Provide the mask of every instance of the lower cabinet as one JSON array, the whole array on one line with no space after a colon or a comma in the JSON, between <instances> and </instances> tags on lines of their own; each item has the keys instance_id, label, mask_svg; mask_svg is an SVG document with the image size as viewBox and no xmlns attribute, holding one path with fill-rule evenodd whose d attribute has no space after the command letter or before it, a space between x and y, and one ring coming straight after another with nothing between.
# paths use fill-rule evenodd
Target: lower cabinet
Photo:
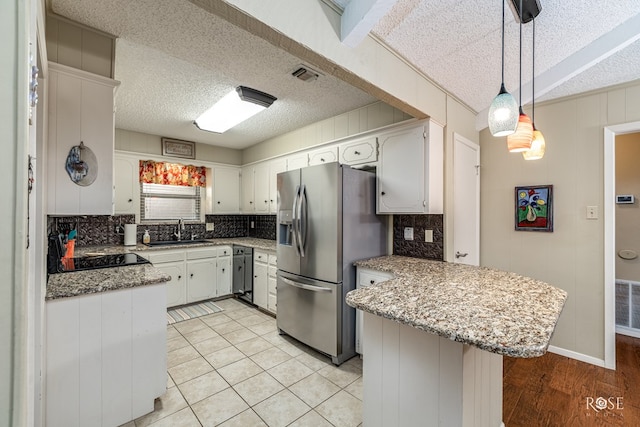
<instances>
[{"instance_id":1,"label":"lower cabinet","mask_svg":"<svg viewBox=\"0 0 640 427\"><path fill-rule=\"evenodd\" d=\"M254 253L254 269L253 292L253 302L259 307L276 314L276 281L277 259L275 254L256 250Z\"/></svg>"},{"instance_id":2,"label":"lower cabinet","mask_svg":"<svg viewBox=\"0 0 640 427\"><path fill-rule=\"evenodd\" d=\"M369 269L357 268L356 288L360 288L370 286L392 279L393 275L389 273ZM363 312L360 310L356 310L356 338L355 349L357 353L364 355L364 348L362 328L363 320Z\"/></svg>"},{"instance_id":3,"label":"lower cabinet","mask_svg":"<svg viewBox=\"0 0 640 427\"><path fill-rule=\"evenodd\" d=\"M227 246L210 246L212 247L197 248L182 250L176 250L140 252L140 255L148 259L155 267L171 276L171 280L167 284L167 307L171 307L228 295L232 294L231 247Z\"/></svg>"},{"instance_id":4,"label":"lower cabinet","mask_svg":"<svg viewBox=\"0 0 640 427\"><path fill-rule=\"evenodd\" d=\"M44 401L47 426L116 426L124 424L154 410L154 399L166 393L167 375L166 329L166 284L162 283L46 301L45 307L45 329L46 360Z\"/></svg>"}]
</instances>

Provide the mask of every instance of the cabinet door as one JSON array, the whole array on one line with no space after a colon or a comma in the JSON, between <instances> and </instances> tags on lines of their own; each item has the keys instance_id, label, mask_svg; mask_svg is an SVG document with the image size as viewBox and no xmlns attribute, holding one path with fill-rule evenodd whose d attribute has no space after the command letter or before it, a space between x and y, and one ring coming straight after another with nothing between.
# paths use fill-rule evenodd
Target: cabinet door
<instances>
[{"instance_id":1,"label":"cabinet door","mask_svg":"<svg viewBox=\"0 0 640 427\"><path fill-rule=\"evenodd\" d=\"M269 176L270 178L269 164L265 162L255 166L254 171L254 188L255 210L256 213L268 213L270 205L269 203L270 193Z\"/></svg>"},{"instance_id":2,"label":"cabinet door","mask_svg":"<svg viewBox=\"0 0 640 427\"><path fill-rule=\"evenodd\" d=\"M223 296L230 295L232 292L231 284L232 286L231 256L223 256L218 258L217 259L217 277L216 281L217 295L218 297Z\"/></svg>"},{"instance_id":3,"label":"cabinet door","mask_svg":"<svg viewBox=\"0 0 640 427\"><path fill-rule=\"evenodd\" d=\"M277 311L277 278L269 275L268 280L268 292L267 309L275 314Z\"/></svg>"},{"instance_id":4,"label":"cabinet door","mask_svg":"<svg viewBox=\"0 0 640 427\"><path fill-rule=\"evenodd\" d=\"M178 262L174 262L158 264L153 265L161 271L171 276L171 280L167 284L167 307L181 305L186 303L186 280L184 276L184 262L180 261Z\"/></svg>"},{"instance_id":5,"label":"cabinet door","mask_svg":"<svg viewBox=\"0 0 640 427\"><path fill-rule=\"evenodd\" d=\"M241 208L243 213L251 213L255 211L254 186L254 170L253 166L249 167L242 168L242 176L241 195L242 199Z\"/></svg>"},{"instance_id":6,"label":"cabinet door","mask_svg":"<svg viewBox=\"0 0 640 427\"><path fill-rule=\"evenodd\" d=\"M234 168L216 167L213 171L213 213L236 213L240 212L240 170Z\"/></svg>"},{"instance_id":7,"label":"cabinet door","mask_svg":"<svg viewBox=\"0 0 640 427\"><path fill-rule=\"evenodd\" d=\"M139 199L138 161L137 160L116 156L114 160L115 182L115 214L138 214L139 204L135 202Z\"/></svg>"},{"instance_id":8,"label":"cabinet door","mask_svg":"<svg viewBox=\"0 0 640 427\"><path fill-rule=\"evenodd\" d=\"M332 147L330 148L324 149L316 151L309 153L309 166L317 165L327 163L334 162L338 160L337 151L337 147Z\"/></svg>"},{"instance_id":9,"label":"cabinet door","mask_svg":"<svg viewBox=\"0 0 640 427\"><path fill-rule=\"evenodd\" d=\"M270 162L269 193L269 199L270 205L269 212L273 214L277 214L277 174L283 172L287 171L287 162L285 158L275 159Z\"/></svg>"},{"instance_id":10,"label":"cabinet door","mask_svg":"<svg viewBox=\"0 0 640 427\"><path fill-rule=\"evenodd\" d=\"M417 127L383 134L379 137L380 145L380 158L377 173L377 213L424 213L426 208L425 187L425 145L424 126Z\"/></svg>"},{"instance_id":11,"label":"cabinet door","mask_svg":"<svg viewBox=\"0 0 640 427\"><path fill-rule=\"evenodd\" d=\"M287 158L287 170L289 171L309 166L308 154L304 153L305 154L299 154L291 156Z\"/></svg>"},{"instance_id":12,"label":"cabinet door","mask_svg":"<svg viewBox=\"0 0 640 427\"><path fill-rule=\"evenodd\" d=\"M339 147L340 162L344 164L355 165L376 162L378 156L377 139L375 136L367 139L346 143Z\"/></svg>"},{"instance_id":13,"label":"cabinet door","mask_svg":"<svg viewBox=\"0 0 640 427\"><path fill-rule=\"evenodd\" d=\"M187 267L187 303L198 301L205 300L216 296L216 278L217 274L216 267L216 259L213 258L189 261L186 263Z\"/></svg>"},{"instance_id":14,"label":"cabinet door","mask_svg":"<svg viewBox=\"0 0 640 427\"><path fill-rule=\"evenodd\" d=\"M254 262L254 269L253 292L253 303L262 308L267 309L268 307L268 271L267 264L259 262Z\"/></svg>"}]
</instances>

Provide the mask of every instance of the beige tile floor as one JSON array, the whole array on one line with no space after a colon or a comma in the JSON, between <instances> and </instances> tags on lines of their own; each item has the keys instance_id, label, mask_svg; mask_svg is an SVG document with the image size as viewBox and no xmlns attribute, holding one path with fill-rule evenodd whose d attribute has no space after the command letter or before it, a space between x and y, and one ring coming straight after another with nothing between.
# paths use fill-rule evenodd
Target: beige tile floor
<instances>
[{"instance_id":1,"label":"beige tile floor","mask_svg":"<svg viewBox=\"0 0 640 427\"><path fill-rule=\"evenodd\" d=\"M215 302L225 311L175 324L167 328L168 381L166 394L155 401L155 411L122 426L127 427L153 426L182 427L200 426L249 427L255 426L284 427L319 426L356 427L362 424L362 362L357 356L338 367L332 365L329 358L289 338L278 334L275 319L235 299L228 299Z\"/></svg>"}]
</instances>

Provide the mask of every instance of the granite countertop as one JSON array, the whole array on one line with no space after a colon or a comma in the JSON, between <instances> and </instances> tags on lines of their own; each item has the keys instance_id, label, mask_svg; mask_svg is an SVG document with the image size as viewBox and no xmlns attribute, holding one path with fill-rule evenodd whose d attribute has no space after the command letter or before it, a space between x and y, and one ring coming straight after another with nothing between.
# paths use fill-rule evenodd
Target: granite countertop
<instances>
[{"instance_id":1,"label":"granite countertop","mask_svg":"<svg viewBox=\"0 0 640 427\"><path fill-rule=\"evenodd\" d=\"M166 282L170 280L170 276L147 264L129 266L97 269L55 274L49 276L47 284L46 300L78 296L114 290L123 289Z\"/></svg>"},{"instance_id":2,"label":"granite countertop","mask_svg":"<svg viewBox=\"0 0 640 427\"><path fill-rule=\"evenodd\" d=\"M55 274L49 276L47 284L46 300L84 295L88 294L165 282L171 280L170 276L163 273L149 264L141 265L97 269ZM272 240L249 238L225 238L221 239L209 239L205 242L172 246L157 246L151 247L140 243L135 246L124 246L120 245L75 247L75 257L82 257L88 255L109 255L136 252L142 254L146 251L169 250L181 250L193 248L235 244L252 247L256 249L276 252L276 242Z\"/></svg>"},{"instance_id":3,"label":"granite countertop","mask_svg":"<svg viewBox=\"0 0 640 427\"><path fill-rule=\"evenodd\" d=\"M463 343L473 345L483 350L507 356L525 358L541 356L545 353L567 297L567 293L546 283L516 274L488 268L397 256L387 256L356 262L358 267L392 273L395 277L390 280L349 292L346 298L347 304L358 309Z\"/></svg>"}]
</instances>

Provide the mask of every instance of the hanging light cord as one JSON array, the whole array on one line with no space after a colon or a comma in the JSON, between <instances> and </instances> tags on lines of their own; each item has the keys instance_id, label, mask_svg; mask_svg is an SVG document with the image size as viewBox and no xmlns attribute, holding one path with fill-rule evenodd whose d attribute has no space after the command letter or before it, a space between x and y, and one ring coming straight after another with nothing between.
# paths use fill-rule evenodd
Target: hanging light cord
<instances>
[{"instance_id":1,"label":"hanging light cord","mask_svg":"<svg viewBox=\"0 0 640 427\"><path fill-rule=\"evenodd\" d=\"M532 122L535 129L535 16L532 21Z\"/></svg>"},{"instance_id":2,"label":"hanging light cord","mask_svg":"<svg viewBox=\"0 0 640 427\"><path fill-rule=\"evenodd\" d=\"M519 4L520 6L520 19L519 28L520 32L519 36L520 48L519 56L520 58L519 81L519 106L522 113L522 56L522 4L523 6L522 0L520 0Z\"/></svg>"},{"instance_id":3,"label":"hanging light cord","mask_svg":"<svg viewBox=\"0 0 640 427\"><path fill-rule=\"evenodd\" d=\"M503 86L504 84L504 68L505 48L505 41L504 43L505 35L505 0L503 0L502 3L502 74L501 81Z\"/></svg>"}]
</instances>

